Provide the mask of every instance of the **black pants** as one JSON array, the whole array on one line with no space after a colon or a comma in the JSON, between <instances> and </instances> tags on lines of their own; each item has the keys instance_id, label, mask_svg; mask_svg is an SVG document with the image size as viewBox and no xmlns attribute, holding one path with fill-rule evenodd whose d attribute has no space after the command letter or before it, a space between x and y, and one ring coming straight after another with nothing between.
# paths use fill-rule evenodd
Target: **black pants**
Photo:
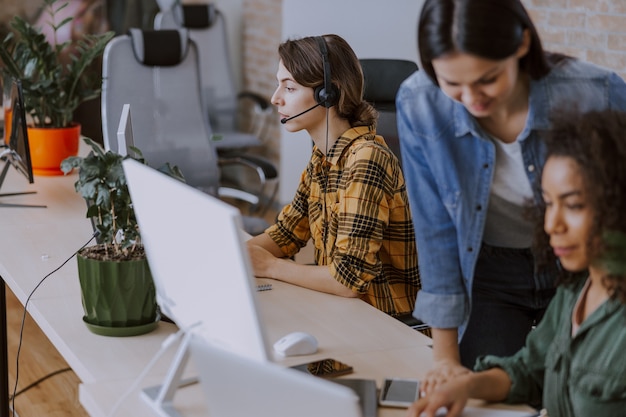
<instances>
[{"instance_id":1,"label":"black pants","mask_svg":"<svg viewBox=\"0 0 626 417\"><path fill-rule=\"evenodd\" d=\"M508 357L518 351L524 344L526 336L542 317L555 291L554 284L556 275L551 273L536 274L533 256L530 249L517 249L493 247L483 243L475 271L472 292L472 306L469 322L460 344L461 363L471 369L478 356L489 354Z\"/></svg>"}]
</instances>

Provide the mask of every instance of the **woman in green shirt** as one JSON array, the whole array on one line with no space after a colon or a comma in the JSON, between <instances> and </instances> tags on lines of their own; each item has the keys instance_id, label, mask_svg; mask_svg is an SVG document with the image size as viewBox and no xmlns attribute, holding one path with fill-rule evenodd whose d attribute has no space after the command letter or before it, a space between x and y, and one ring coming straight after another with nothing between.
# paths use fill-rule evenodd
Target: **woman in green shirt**
<instances>
[{"instance_id":1,"label":"woman in green shirt","mask_svg":"<svg viewBox=\"0 0 626 417\"><path fill-rule=\"evenodd\" d=\"M433 417L439 408L446 407L448 417L460 416L468 398L477 398L496 402L525 403L542 406L550 417L626 416L626 285L626 148L626 113L603 111L561 117L547 138L547 157L542 176L541 189L545 204L541 212L543 233L538 233L537 245L545 265L554 260L561 265L560 285L542 321L528 336L524 347L511 357L484 356L478 359L474 372L455 378L418 401L409 410L409 416Z\"/></svg>"}]
</instances>

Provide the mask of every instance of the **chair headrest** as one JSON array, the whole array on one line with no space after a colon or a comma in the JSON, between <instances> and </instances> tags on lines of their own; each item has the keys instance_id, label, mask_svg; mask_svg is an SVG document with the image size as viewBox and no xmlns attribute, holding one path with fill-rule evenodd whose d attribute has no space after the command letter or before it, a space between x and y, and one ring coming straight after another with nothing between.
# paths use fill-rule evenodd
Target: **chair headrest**
<instances>
[{"instance_id":1,"label":"chair headrest","mask_svg":"<svg viewBox=\"0 0 626 417\"><path fill-rule=\"evenodd\" d=\"M395 97L401 83L410 75L418 69L417 63L411 61L399 59L360 59L361 66L363 71L365 85L364 86L364 97L367 101L380 103L387 102L391 104L395 104Z\"/></svg>"},{"instance_id":2,"label":"chair headrest","mask_svg":"<svg viewBox=\"0 0 626 417\"><path fill-rule=\"evenodd\" d=\"M182 5L183 19L183 27L195 29L208 28L214 24L218 12L214 4L186 4Z\"/></svg>"},{"instance_id":3,"label":"chair headrest","mask_svg":"<svg viewBox=\"0 0 626 417\"><path fill-rule=\"evenodd\" d=\"M184 28L168 30L144 30L137 28L130 28L129 33L131 40L134 54L137 60L144 65L149 66L173 66L179 64L184 58L187 52L189 39L188 30Z\"/></svg>"}]
</instances>

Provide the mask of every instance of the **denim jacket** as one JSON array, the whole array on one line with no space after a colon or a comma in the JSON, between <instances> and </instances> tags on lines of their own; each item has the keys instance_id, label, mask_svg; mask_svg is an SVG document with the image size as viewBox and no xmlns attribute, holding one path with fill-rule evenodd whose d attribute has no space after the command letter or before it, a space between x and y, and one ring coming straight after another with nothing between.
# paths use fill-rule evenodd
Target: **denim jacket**
<instances>
[{"instance_id":1,"label":"denim jacket","mask_svg":"<svg viewBox=\"0 0 626 417\"><path fill-rule=\"evenodd\" d=\"M436 328L458 328L460 339L467 324L471 307L472 280L482 241L495 162L495 146L464 106L448 97L423 72L419 71L409 77L401 86L396 97L398 126L404 171L416 234L422 289L418 294L414 316ZM525 127L518 137L528 178L533 186L538 182L545 157L540 137L542 132L550 128L550 113L561 108L576 108L581 111L607 109L626 110L626 83L617 75L594 65L573 59L566 59L540 80L532 80L530 86L528 114ZM540 192L534 187L534 200L541 200ZM553 283L539 282L539 288L548 288Z\"/></svg>"}]
</instances>

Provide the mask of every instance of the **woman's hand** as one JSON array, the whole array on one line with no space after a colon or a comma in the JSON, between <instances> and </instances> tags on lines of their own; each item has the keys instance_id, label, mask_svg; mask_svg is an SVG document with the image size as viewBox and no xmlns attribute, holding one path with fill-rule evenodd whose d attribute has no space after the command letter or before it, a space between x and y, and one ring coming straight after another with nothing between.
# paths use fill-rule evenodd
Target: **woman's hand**
<instances>
[{"instance_id":1,"label":"woman's hand","mask_svg":"<svg viewBox=\"0 0 626 417\"><path fill-rule=\"evenodd\" d=\"M429 393L411 405L407 413L407 417L433 417L437 416L456 417L460 416L469 398L470 388L469 384L471 372L465 368L462 368L466 370L462 377L458 377L445 383L439 385ZM451 368L450 371L454 372L457 368Z\"/></svg>"},{"instance_id":2,"label":"woman's hand","mask_svg":"<svg viewBox=\"0 0 626 417\"><path fill-rule=\"evenodd\" d=\"M443 359L441 360L435 361L435 365L434 369L430 370L421 381L420 387L421 395L426 396L431 394L448 381L455 379L459 376L467 374L471 372L468 368L463 367L459 362L449 359Z\"/></svg>"},{"instance_id":3,"label":"woman's hand","mask_svg":"<svg viewBox=\"0 0 626 417\"><path fill-rule=\"evenodd\" d=\"M272 267L277 260L275 256L267 250L262 247L257 245L253 245L249 244L248 247L249 254L254 275L257 277L272 278L271 271Z\"/></svg>"}]
</instances>

